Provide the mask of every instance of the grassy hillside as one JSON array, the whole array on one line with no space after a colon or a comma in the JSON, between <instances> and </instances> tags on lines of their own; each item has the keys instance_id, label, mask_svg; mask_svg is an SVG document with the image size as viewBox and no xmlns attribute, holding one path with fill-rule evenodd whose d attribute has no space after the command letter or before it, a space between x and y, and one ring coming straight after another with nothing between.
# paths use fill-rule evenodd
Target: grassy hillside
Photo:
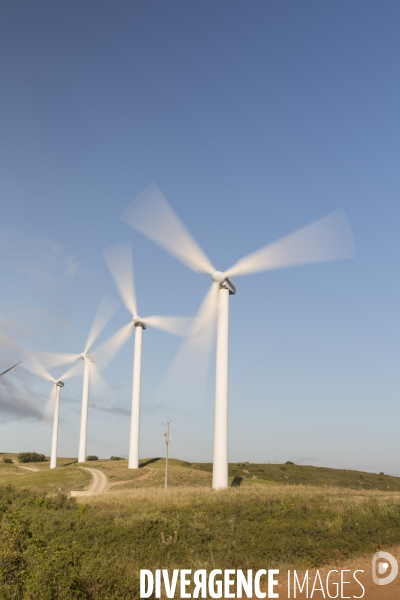
<instances>
[{"instance_id":1,"label":"grassy hillside","mask_svg":"<svg viewBox=\"0 0 400 600\"><path fill-rule=\"evenodd\" d=\"M106 494L79 499L79 503L62 495L43 496L29 489L0 488L0 565L0 597L5 598L37 600L48 598L102 600L138 598L139 568L195 569L232 568L299 568L320 566L400 544L400 502L398 493L385 494L378 491L353 491L349 489L301 486L262 485L255 484L214 493L209 487L175 487L166 492L155 488L116 490Z\"/></svg>"},{"instance_id":2,"label":"grassy hillside","mask_svg":"<svg viewBox=\"0 0 400 600\"><path fill-rule=\"evenodd\" d=\"M49 461L36 463L18 463L17 454L0 453L0 485L11 485L17 489L27 488L31 488L41 493L52 493L59 492L67 494L72 490L82 490L88 485L91 479L90 474L77 467L76 459L61 458L58 462L60 466L53 470L49 470ZM2 462L4 457L12 459L14 463L10 464Z\"/></svg>"},{"instance_id":3,"label":"grassy hillside","mask_svg":"<svg viewBox=\"0 0 400 600\"><path fill-rule=\"evenodd\" d=\"M221 568L300 568L324 565L400 544L400 479L383 475L291 465L255 465L244 463L230 465L230 482L236 486L217 493L211 489L211 465L170 460L169 489L163 490L165 461L161 459L142 460L140 470L128 471L126 460L116 461L102 460L85 464L103 471L111 484L110 492L72 499L57 490L83 489L90 479L89 474L80 469L74 459L60 459L58 468L50 471L48 463L17 465L16 456L2 454L0 460L0 597L26 600L59 599L112 599L138 598L139 569L174 568L204 569ZM10 465L1 461L5 455L16 461ZM39 469L30 472L20 466Z\"/></svg>"},{"instance_id":4,"label":"grassy hillside","mask_svg":"<svg viewBox=\"0 0 400 600\"><path fill-rule=\"evenodd\" d=\"M270 485L292 485L331 486L356 490L380 490L386 492L400 491L400 478L387 475L347 470L289 464L270 464L230 463L229 468L229 483L234 486L247 487L255 484ZM57 469L49 471L49 462L18 464L17 455L2 453L0 457L0 485L10 483L18 488L33 487L41 491L61 491L66 494L71 490L82 490L90 482L90 475L79 468L77 460L72 458L58 458ZM122 486L126 489L164 487L165 458L141 459L140 470L127 470L127 460L110 461L106 460L91 461L80 466L94 467L103 471L106 475L112 487ZM184 486L210 486L212 479L212 463L191 463L175 459L169 459L169 487ZM7 464L2 461L3 456L13 459L13 464Z\"/></svg>"},{"instance_id":5,"label":"grassy hillside","mask_svg":"<svg viewBox=\"0 0 400 600\"><path fill-rule=\"evenodd\" d=\"M287 463L281 464L230 463L229 468L230 479L237 478L237 484L245 484L253 480L293 485L297 484L319 486L334 486L355 489L367 489L400 491L400 478L387 475L348 470L298 465ZM212 473L212 463L189 463L189 467Z\"/></svg>"}]
</instances>

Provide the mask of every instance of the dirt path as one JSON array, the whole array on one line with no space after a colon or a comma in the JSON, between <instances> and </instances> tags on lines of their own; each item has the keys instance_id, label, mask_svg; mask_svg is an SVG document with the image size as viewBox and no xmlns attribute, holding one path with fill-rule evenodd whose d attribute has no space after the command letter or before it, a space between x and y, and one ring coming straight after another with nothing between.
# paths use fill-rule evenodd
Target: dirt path
<instances>
[{"instance_id":1,"label":"dirt path","mask_svg":"<svg viewBox=\"0 0 400 600\"><path fill-rule=\"evenodd\" d=\"M94 494L104 493L109 489L110 485L106 476L103 472L97 469L85 467L78 467L90 473L92 477L92 480L88 487L85 491L71 491L70 494L71 497L87 496Z\"/></svg>"},{"instance_id":2,"label":"dirt path","mask_svg":"<svg viewBox=\"0 0 400 600\"><path fill-rule=\"evenodd\" d=\"M137 481L142 481L146 479L155 473L156 473L156 469L146 467L142 469L146 469L146 472L143 472L139 477L112 483L109 484L109 487L112 487L120 485L124 485L129 483L133 483Z\"/></svg>"},{"instance_id":3,"label":"dirt path","mask_svg":"<svg viewBox=\"0 0 400 600\"><path fill-rule=\"evenodd\" d=\"M37 472L40 470L36 467L29 467L14 463L15 466L21 469L27 470L33 472Z\"/></svg>"},{"instance_id":4,"label":"dirt path","mask_svg":"<svg viewBox=\"0 0 400 600\"><path fill-rule=\"evenodd\" d=\"M373 582L372 575L372 552L371 555L322 568L318 569L324 591L321 591L321 584L318 579L313 595L312 592L313 585L317 575L317 569L313 569L308 572L309 587L307 596L304 589L302 594L297 589L296 598L301 599L311 598L318 600L329 597L326 584L328 572L332 571L329 577L329 591L331 597L344 598L363 598L367 600L394 600L400 597L400 573L393 582L387 585L378 585ZM288 591L287 574L282 572L278 577L280 584L275 590L279 592L279 599L295 598L293 591L293 571L291 571L291 592L289 597ZM386 549L400 562L400 547ZM302 585L306 573L298 571L297 576ZM360 571L355 575L365 590L364 594L360 584L355 581L353 574L356 570ZM348 583L344 583L342 594L340 580L343 570L343 581Z\"/></svg>"},{"instance_id":5,"label":"dirt path","mask_svg":"<svg viewBox=\"0 0 400 600\"><path fill-rule=\"evenodd\" d=\"M157 471L156 469L149 467L145 467L146 471L143 475L140 476L140 480L143 481L143 480L148 478L156 473Z\"/></svg>"},{"instance_id":6,"label":"dirt path","mask_svg":"<svg viewBox=\"0 0 400 600\"><path fill-rule=\"evenodd\" d=\"M93 478L91 483L86 491L90 493L102 493L107 491L109 485L108 480L105 474L101 471L97 469L91 468L83 468L91 474Z\"/></svg>"}]
</instances>

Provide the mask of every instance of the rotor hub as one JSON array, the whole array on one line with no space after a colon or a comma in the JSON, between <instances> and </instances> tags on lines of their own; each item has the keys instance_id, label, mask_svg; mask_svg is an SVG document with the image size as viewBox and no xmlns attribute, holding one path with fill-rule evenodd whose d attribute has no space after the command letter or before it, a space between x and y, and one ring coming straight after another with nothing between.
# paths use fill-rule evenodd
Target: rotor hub
<instances>
[{"instance_id":1,"label":"rotor hub","mask_svg":"<svg viewBox=\"0 0 400 600\"><path fill-rule=\"evenodd\" d=\"M81 360L87 360L91 362L95 362L95 358L87 353L83 353L79 356L83 359Z\"/></svg>"},{"instance_id":2,"label":"rotor hub","mask_svg":"<svg viewBox=\"0 0 400 600\"><path fill-rule=\"evenodd\" d=\"M132 320L135 327L141 327L144 329L146 328L143 322L141 317L137 315L138 316L134 316Z\"/></svg>"},{"instance_id":3,"label":"rotor hub","mask_svg":"<svg viewBox=\"0 0 400 600\"><path fill-rule=\"evenodd\" d=\"M217 283L221 284L225 281L226 277L224 273L219 271L216 271L212 276L213 281Z\"/></svg>"}]
</instances>

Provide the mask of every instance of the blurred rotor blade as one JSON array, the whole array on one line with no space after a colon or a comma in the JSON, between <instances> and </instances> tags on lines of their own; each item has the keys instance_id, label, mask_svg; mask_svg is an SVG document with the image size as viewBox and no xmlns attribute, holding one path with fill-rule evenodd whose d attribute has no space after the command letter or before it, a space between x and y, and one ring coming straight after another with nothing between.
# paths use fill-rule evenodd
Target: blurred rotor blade
<instances>
[{"instance_id":1,"label":"blurred rotor blade","mask_svg":"<svg viewBox=\"0 0 400 600\"><path fill-rule=\"evenodd\" d=\"M90 384L93 394L95 401L96 407L107 406L112 405L115 401L115 394L109 385L101 375L99 371L94 362L89 362L90 368Z\"/></svg>"},{"instance_id":2,"label":"blurred rotor blade","mask_svg":"<svg viewBox=\"0 0 400 600\"><path fill-rule=\"evenodd\" d=\"M355 244L349 223L343 211L339 210L250 254L241 259L224 273L227 277L238 276L270 270L314 263L352 258L356 257Z\"/></svg>"},{"instance_id":3,"label":"blurred rotor blade","mask_svg":"<svg viewBox=\"0 0 400 600\"><path fill-rule=\"evenodd\" d=\"M36 352L35 354L38 358L43 363L48 367L61 366L59 365L69 364L75 362L80 356L79 354L65 353Z\"/></svg>"},{"instance_id":4,"label":"blurred rotor blade","mask_svg":"<svg viewBox=\"0 0 400 600\"><path fill-rule=\"evenodd\" d=\"M132 227L150 239L194 271L213 275L215 269L207 256L177 216L155 183L153 183L141 192L122 214L120 218Z\"/></svg>"},{"instance_id":5,"label":"blurred rotor blade","mask_svg":"<svg viewBox=\"0 0 400 600\"><path fill-rule=\"evenodd\" d=\"M49 398L46 404L45 409L42 416L41 421L50 422L53 420L54 414L55 399L56 385L53 385L50 394Z\"/></svg>"},{"instance_id":6,"label":"blurred rotor blade","mask_svg":"<svg viewBox=\"0 0 400 600\"><path fill-rule=\"evenodd\" d=\"M215 337L215 330L219 284L213 283L209 291L203 301L190 329L188 336L183 342L165 377L155 395L154 402L156 406L160 406L187 413L198 414L202 412L206 396L209 374L210 363Z\"/></svg>"},{"instance_id":7,"label":"blurred rotor blade","mask_svg":"<svg viewBox=\"0 0 400 600\"><path fill-rule=\"evenodd\" d=\"M102 299L98 310L95 317L86 342L84 353L88 352L91 347L107 324L114 315L118 309L120 305L117 301L111 298L105 296Z\"/></svg>"},{"instance_id":8,"label":"blurred rotor blade","mask_svg":"<svg viewBox=\"0 0 400 600\"><path fill-rule=\"evenodd\" d=\"M93 354L95 355L98 370L102 371L112 360L131 336L134 325L132 321L119 330L94 350Z\"/></svg>"},{"instance_id":9,"label":"blurred rotor blade","mask_svg":"<svg viewBox=\"0 0 400 600\"><path fill-rule=\"evenodd\" d=\"M43 379L49 381L54 382L55 380L32 352L25 350L24 353L25 358L22 364L25 369L37 375Z\"/></svg>"},{"instance_id":10,"label":"blurred rotor blade","mask_svg":"<svg viewBox=\"0 0 400 600\"><path fill-rule=\"evenodd\" d=\"M151 327L170 333L179 337L183 337L187 335L193 322L193 319L189 317L167 316L149 316L141 320L145 325Z\"/></svg>"},{"instance_id":11,"label":"blurred rotor blade","mask_svg":"<svg viewBox=\"0 0 400 600\"><path fill-rule=\"evenodd\" d=\"M23 350L18 343L17 343L6 335L1 331L0 332L0 344L5 347L20 351Z\"/></svg>"},{"instance_id":12,"label":"blurred rotor blade","mask_svg":"<svg viewBox=\"0 0 400 600\"><path fill-rule=\"evenodd\" d=\"M137 305L134 282L133 258L132 253L132 245L130 241L127 241L116 244L105 249L102 253L119 293L125 307L133 316L137 315Z\"/></svg>"},{"instance_id":13,"label":"blurred rotor blade","mask_svg":"<svg viewBox=\"0 0 400 600\"><path fill-rule=\"evenodd\" d=\"M23 361L21 361L17 363L8 369L4 371L1 374L0 372L0 377L14 368L19 364Z\"/></svg>"},{"instance_id":14,"label":"blurred rotor blade","mask_svg":"<svg viewBox=\"0 0 400 600\"><path fill-rule=\"evenodd\" d=\"M84 361L77 361L76 363L59 378L58 377L58 381L63 381L74 377L82 373L83 369Z\"/></svg>"}]
</instances>

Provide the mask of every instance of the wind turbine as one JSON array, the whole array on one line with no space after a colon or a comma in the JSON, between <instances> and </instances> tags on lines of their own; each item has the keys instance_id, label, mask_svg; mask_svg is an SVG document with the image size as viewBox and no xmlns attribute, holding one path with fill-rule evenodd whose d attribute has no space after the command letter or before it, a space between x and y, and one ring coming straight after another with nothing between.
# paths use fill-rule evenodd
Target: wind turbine
<instances>
[{"instance_id":1,"label":"wind turbine","mask_svg":"<svg viewBox=\"0 0 400 600\"><path fill-rule=\"evenodd\" d=\"M85 347L83 352L79 354L57 353L50 354L46 353L38 353L49 366L54 366L69 363L73 363L82 359L84 364L83 385L81 416L78 458L79 463L85 462L86 458L87 432L88 407L89 397L89 388L90 380L101 381L104 387L106 384L100 375L99 369L95 366L95 357L88 353L102 331L119 307L119 303L107 297L103 298L93 322L86 341ZM114 336L112 336L98 348L96 354L102 357L102 367L109 363L115 351Z\"/></svg>"},{"instance_id":2,"label":"wind turbine","mask_svg":"<svg viewBox=\"0 0 400 600\"><path fill-rule=\"evenodd\" d=\"M154 182L144 190L127 208L121 216L122 220L160 246L195 272L211 275L213 283L202 305L200 319L203 323L217 314L216 359L214 446L213 469L213 489L222 489L228 487L228 350L229 328L229 296L236 294L236 287L231 278L275 269L350 258L355 256L355 248L350 226L343 211L337 211L242 258L224 272L215 269L210 260L180 220Z\"/></svg>"},{"instance_id":3,"label":"wind turbine","mask_svg":"<svg viewBox=\"0 0 400 600\"><path fill-rule=\"evenodd\" d=\"M1 373L0 372L0 377L1 377L6 373L13 369L14 368L19 364L21 363L21 361L17 363L8 369Z\"/></svg>"},{"instance_id":4,"label":"wind turbine","mask_svg":"<svg viewBox=\"0 0 400 600\"><path fill-rule=\"evenodd\" d=\"M25 351L25 354L27 359L24 363L24 368L34 373L45 380L53 383L53 385L48 403L44 413L44 419L48 415L50 407L53 403L54 407L53 428L51 454L50 465L50 469L56 468L57 458L58 432L59 420L60 398L61 388L65 386L62 380L70 378L78 374L78 367L81 365L75 365L66 372L58 379L54 379L44 366L43 366L31 352Z\"/></svg>"},{"instance_id":5,"label":"wind turbine","mask_svg":"<svg viewBox=\"0 0 400 600\"><path fill-rule=\"evenodd\" d=\"M183 317L155 315L143 318L138 313L134 282L133 270L132 247L130 241L117 244L104 250L103 255L125 307L132 316L132 320L118 332L114 336L115 346L121 347L135 330L133 369L132 402L128 469L139 469L140 404L141 388L142 346L142 335L147 326L162 330L175 335L182 336L187 332L190 319Z\"/></svg>"}]
</instances>

